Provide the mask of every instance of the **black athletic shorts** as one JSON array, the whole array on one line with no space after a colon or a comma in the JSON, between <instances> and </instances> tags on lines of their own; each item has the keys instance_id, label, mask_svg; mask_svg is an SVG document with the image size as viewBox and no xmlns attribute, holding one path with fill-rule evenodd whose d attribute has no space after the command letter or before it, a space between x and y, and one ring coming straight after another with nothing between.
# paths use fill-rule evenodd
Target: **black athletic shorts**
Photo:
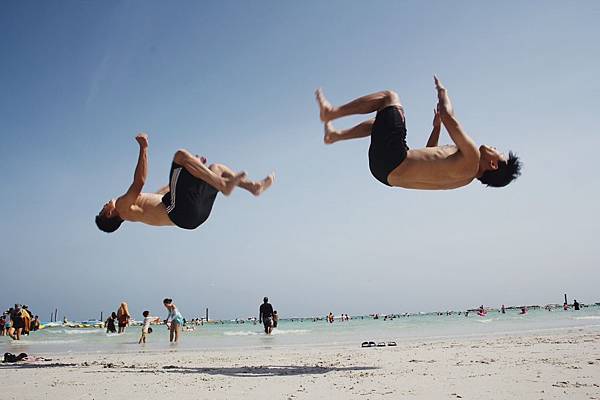
<instances>
[{"instance_id":1,"label":"black athletic shorts","mask_svg":"<svg viewBox=\"0 0 600 400\"><path fill-rule=\"evenodd\" d=\"M376 117L371 134L371 142L369 150L369 166L372 173L375 178L386 185L391 186L388 182L387 178L390 173L403 162L407 155L408 147L406 143L406 133L407 133L403 111L397 106L389 106L378 111Z\"/></svg>"},{"instance_id":2,"label":"black athletic shorts","mask_svg":"<svg viewBox=\"0 0 600 400\"><path fill-rule=\"evenodd\" d=\"M13 328L18 329L23 329L25 326L24 321L22 317L17 317L12 319L12 324Z\"/></svg>"},{"instance_id":3,"label":"black athletic shorts","mask_svg":"<svg viewBox=\"0 0 600 400\"><path fill-rule=\"evenodd\" d=\"M172 162L170 173L170 191L163 196L162 201L166 208L170 219L176 225L181 228L188 229L195 229L207 220L211 212L213 204L219 191L204 181L193 176L184 167Z\"/></svg>"}]
</instances>

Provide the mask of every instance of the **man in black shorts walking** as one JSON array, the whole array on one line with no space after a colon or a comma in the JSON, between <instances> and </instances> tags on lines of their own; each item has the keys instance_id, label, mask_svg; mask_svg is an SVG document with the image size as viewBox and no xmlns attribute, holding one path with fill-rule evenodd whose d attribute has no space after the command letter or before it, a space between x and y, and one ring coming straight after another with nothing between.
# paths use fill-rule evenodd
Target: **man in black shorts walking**
<instances>
[{"instance_id":1,"label":"man in black shorts walking","mask_svg":"<svg viewBox=\"0 0 600 400\"><path fill-rule=\"evenodd\" d=\"M177 226L184 229L195 229L208 219L214 202L219 192L227 196L238 186L258 196L271 186L274 180L273 174L260 181L247 180L245 172L235 173L223 164L212 164L206 167L206 158L195 156L183 149L176 151L170 170L169 184L155 193L143 193L142 190L146 180L148 165L148 138L146 134L139 134L135 137L139 145L139 155L133 182L125 194L106 203L95 219L98 228L105 232L113 232L118 229L123 221L140 222L154 226Z\"/></svg>"},{"instance_id":2,"label":"man in black shorts walking","mask_svg":"<svg viewBox=\"0 0 600 400\"><path fill-rule=\"evenodd\" d=\"M391 91L384 91L361 97L339 107L332 106L319 88L315 93L320 110L320 118L325 128L324 143L329 144L342 140L354 139L371 136L371 144L369 150L369 167L374 177L385 185L414 189L444 190L465 186L476 178L485 185L495 187L504 187L520 175L521 164L517 156L510 152L508 156L499 152L493 147L482 145L478 147L472 139L467 135L454 115L454 111L446 90L438 79L434 77L438 100L434 115L433 129L425 148L409 149L406 143L406 134L405 113L397 94ZM376 118L365 121L348 130L336 130L331 123L334 119L356 114L366 114L377 112ZM437 146L442 123L455 145Z\"/></svg>"},{"instance_id":3,"label":"man in black shorts walking","mask_svg":"<svg viewBox=\"0 0 600 400\"><path fill-rule=\"evenodd\" d=\"M259 309L259 323L263 323L265 332L268 336L272 333L273 327L273 309L272 305L268 301L268 297L264 297L263 302Z\"/></svg>"}]
</instances>

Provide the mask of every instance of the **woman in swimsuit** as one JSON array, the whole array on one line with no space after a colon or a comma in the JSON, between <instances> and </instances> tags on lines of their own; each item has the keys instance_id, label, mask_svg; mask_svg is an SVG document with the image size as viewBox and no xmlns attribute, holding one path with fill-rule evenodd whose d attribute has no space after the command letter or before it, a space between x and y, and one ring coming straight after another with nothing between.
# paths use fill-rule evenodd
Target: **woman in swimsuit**
<instances>
[{"instance_id":1,"label":"woman in swimsuit","mask_svg":"<svg viewBox=\"0 0 600 400\"><path fill-rule=\"evenodd\" d=\"M170 342L178 342L179 333L183 324L183 318L181 314L176 307L172 299L166 298L163 301L164 306L169 312L167 319L167 323L171 322L170 323Z\"/></svg>"},{"instance_id":2,"label":"woman in swimsuit","mask_svg":"<svg viewBox=\"0 0 600 400\"><path fill-rule=\"evenodd\" d=\"M118 333L124 333L127 326L131 317L128 310L128 306L127 303L123 302L120 306L117 312L118 328Z\"/></svg>"}]
</instances>

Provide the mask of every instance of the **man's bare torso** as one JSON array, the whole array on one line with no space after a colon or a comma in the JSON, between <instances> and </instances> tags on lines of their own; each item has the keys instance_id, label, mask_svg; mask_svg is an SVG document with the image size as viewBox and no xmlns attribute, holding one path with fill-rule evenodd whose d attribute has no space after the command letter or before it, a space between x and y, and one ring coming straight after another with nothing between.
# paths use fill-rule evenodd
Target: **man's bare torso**
<instances>
[{"instance_id":1,"label":"man's bare torso","mask_svg":"<svg viewBox=\"0 0 600 400\"><path fill-rule=\"evenodd\" d=\"M439 190L458 188L467 185L474 179L478 169L478 162L468 162L453 144L445 146L431 147L417 149L412 149L408 151L406 159L388 175L388 182L391 186L395 186L412 189Z\"/></svg>"},{"instance_id":2,"label":"man's bare torso","mask_svg":"<svg viewBox=\"0 0 600 400\"><path fill-rule=\"evenodd\" d=\"M129 204L124 197L119 198L116 203L116 207L120 217L126 221L137 222L141 222L149 225L158 226L170 226L174 225L168 215L165 207L162 201L163 194L147 193L141 193L136 199L133 204Z\"/></svg>"}]
</instances>

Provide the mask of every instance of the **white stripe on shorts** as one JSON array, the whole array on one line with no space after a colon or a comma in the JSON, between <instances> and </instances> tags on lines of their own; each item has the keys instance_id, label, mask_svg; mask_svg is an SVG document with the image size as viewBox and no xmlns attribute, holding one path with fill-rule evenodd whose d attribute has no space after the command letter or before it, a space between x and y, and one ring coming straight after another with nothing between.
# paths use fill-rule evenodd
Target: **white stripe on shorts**
<instances>
[{"instance_id":1,"label":"white stripe on shorts","mask_svg":"<svg viewBox=\"0 0 600 400\"><path fill-rule=\"evenodd\" d=\"M180 172L182 168L176 168L173 172L173 174L171 178L170 187L171 197L171 201L170 205L169 205L166 210L168 214L169 213L175 208L176 203L176 188L177 182Z\"/></svg>"}]
</instances>

